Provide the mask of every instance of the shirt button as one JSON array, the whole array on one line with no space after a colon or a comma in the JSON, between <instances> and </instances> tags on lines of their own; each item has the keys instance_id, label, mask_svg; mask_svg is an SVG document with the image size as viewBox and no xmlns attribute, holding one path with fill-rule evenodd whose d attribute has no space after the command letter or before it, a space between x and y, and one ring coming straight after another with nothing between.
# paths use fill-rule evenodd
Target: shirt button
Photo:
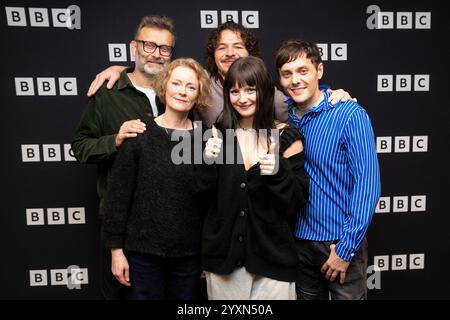
<instances>
[{"instance_id":1,"label":"shirt button","mask_svg":"<svg viewBox=\"0 0 450 320\"><path fill-rule=\"evenodd\" d=\"M239 236L238 238L239 242L243 242L243 236Z\"/></svg>"},{"instance_id":2,"label":"shirt button","mask_svg":"<svg viewBox=\"0 0 450 320\"><path fill-rule=\"evenodd\" d=\"M240 184L241 189L242 188L245 188L246 186L246 184L244 182Z\"/></svg>"},{"instance_id":3,"label":"shirt button","mask_svg":"<svg viewBox=\"0 0 450 320\"><path fill-rule=\"evenodd\" d=\"M242 217L246 216L245 215L245 211L241 210L243 211L240 211L239 215Z\"/></svg>"}]
</instances>

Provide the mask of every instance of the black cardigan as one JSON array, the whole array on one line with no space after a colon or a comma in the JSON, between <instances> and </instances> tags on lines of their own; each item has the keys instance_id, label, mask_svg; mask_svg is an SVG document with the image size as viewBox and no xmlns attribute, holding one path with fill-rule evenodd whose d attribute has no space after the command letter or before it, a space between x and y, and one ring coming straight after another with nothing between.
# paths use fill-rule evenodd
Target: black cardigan
<instances>
[{"instance_id":1,"label":"black cardigan","mask_svg":"<svg viewBox=\"0 0 450 320\"><path fill-rule=\"evenodd\" d=\"M196 185L203 194L205 199L212 199L203 227L202 250L203 266L204 270L220 274L230 274L236 267L245 266L247 271L255 274L282 281L295 281L298 261L292 230L301 207L307 201L309 180L304 168L304 153L302 152L287 159L280 156L278 172L273 176L260 175L259 162L246 171L243 164L219 164L196 166ZM302 138L297 128L286 127L280 136L280 155L295 141ZM230 144L234 149L234 154L241 153L235 137L234 142ZM224 140L222 152L227 153L227 144Z\"/></svg>"},{"instance_id":2,"label":"black cardigan","mask_svg":"<svg viewBox=\"0 0 450 320\"><path fill-rule=\"evenodd\" d=\"M180 257L200 254L201 231L203 220L203 215L196 205L194 190L194 173L193 164L184 164L176 165L171 160L172 149L179 141L172 141L168 132L163 128L158 126L152 117L148 122L146 131L135 138L126 140L119 150L111 172L107 197L107 209L103 225L105 235L110 247L119 248L161 256L174 257ZM192 131L185 131L186 137L191 139L192 133L202 135L202 128L197 128ZM192 154L188 154L188 158L192 158Z\"/></svg>"}]
</instances>

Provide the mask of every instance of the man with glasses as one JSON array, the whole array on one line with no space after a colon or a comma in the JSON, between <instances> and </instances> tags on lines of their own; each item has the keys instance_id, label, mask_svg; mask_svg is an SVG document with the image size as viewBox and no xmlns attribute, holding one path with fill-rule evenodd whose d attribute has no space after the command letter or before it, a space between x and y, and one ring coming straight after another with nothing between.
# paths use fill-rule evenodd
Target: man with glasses
<instances>
[{"instance_id":1,"label":"man with glasses","mask_svg":"<svg viewBox=\"0 0 450 320\"><path fill-rule=\"evenodd\" d=\"M131 41L131 48L135 57L135 67L123 70L118 81L110 91L104 84L95 96L90 97L72 141L72 149L78 161L82 163L95 163L98 169L97 180L97 188L99 199L99 212L101 219L105 213L104 205L107 188L107 177L112 165L116 152L125 139L132 138L145 131L145 123L141 121L151 116L157 116L164 112L164 106L158 99L153 89L156 76L170 62L175 42L175 29L173 20L163 16L147 16L142 18L141 22L138 27L133 41ZM125 287L118 282L111 272L111 253L106 243L102 239L101 248L101 271L102 275L101 286L103 297L108 300L125 298ZM126 271L125 277L129 282L129 275Z\"/></svg>"}]
</instances>

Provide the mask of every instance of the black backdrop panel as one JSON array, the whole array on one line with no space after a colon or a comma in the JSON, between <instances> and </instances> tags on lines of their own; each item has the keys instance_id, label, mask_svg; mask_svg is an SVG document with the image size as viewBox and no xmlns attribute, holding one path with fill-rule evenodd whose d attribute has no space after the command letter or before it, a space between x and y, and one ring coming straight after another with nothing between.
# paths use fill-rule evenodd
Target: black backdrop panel
<instances>
[{"instance_id":1,"label":"black backdrop panel","mask_svg":"<svg viewBox=\"0 0 450 320\"><path fill-rule=\"evenodd\" d=\"M209 29L201 26L222 22L221 15L230 15L252 27L259 39L263 57L273 72L273 52L282 40L301 37L319 43L326 58L324 83L349 91L370 114L376 134L382 178L382 197L368 234L370 262L380 269L369 271L369 299L405 299L450 298L448 291L450 280L444 268L450 264L448 188L449 135L447 130L450 113L446 95L448 84L444 74L449 71L448 10L442 1L340 1L322 0L319 5L310 1L230 1L214 2L203 0L188 4L184 1L36 1L7 0L2 2L0 29L3 46L0 54L4 65L1 79L2 123L0 131L2 144L1 170L2 182L2 211L0 217L1 280L0 299L95 299L100 297L98 273L99 229L94 166L80 165L72 157L68 146L85 104L88 86L97 72L112 64L132 65L128 44L141 17L147 14L163 14L173 17L178 25L175 57L188 56L203 61L203 50ZM64 9L72 5L75 29L66 27ZM65 284L74 277L81 282L80 289L71 289ZM125 48L121 56L110 54L109 48ZM79 266L71 272L69 266Z\"/></svg>"}]
</instances>

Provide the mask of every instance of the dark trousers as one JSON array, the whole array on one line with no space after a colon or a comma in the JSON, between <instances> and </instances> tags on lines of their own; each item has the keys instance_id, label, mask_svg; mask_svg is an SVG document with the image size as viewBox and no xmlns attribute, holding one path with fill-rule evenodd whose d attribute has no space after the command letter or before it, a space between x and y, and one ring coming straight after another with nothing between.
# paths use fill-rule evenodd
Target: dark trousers
<instances>
[{"instance_id":1,"label":"dark trousers","mask_svg":"<svg viewBox=\"0 0 450 320\"><path fill-rule=\"evenodd\" d=\"M161 257L148 254L143 254L127 250L126 255L129 264L131 285L128 296L129 299L138 300L196 300L200 298L200 284L201 264L199 256L176 258Z\"/></svg>"},{"instance_id":2,"label":"dark trousers","mask_svg":"<svg viewBox=\"0 0 450 320\"><path fill-rule=\"evenodd\" d=\"M297 253L299 257L299 267L298 278L296 282L296 287L298 299L303 300L328 300L330 297L334 300L363 300L367 299L367 264L368 260L367 243L366 238L351 262L347 270L345 283L341 285L338 276L334 282L325 279L325 274L321 273L321 267L329 257L331 241L322 242L305 240L296 238L296 243Z\"/></svg>"}]
</instances>

